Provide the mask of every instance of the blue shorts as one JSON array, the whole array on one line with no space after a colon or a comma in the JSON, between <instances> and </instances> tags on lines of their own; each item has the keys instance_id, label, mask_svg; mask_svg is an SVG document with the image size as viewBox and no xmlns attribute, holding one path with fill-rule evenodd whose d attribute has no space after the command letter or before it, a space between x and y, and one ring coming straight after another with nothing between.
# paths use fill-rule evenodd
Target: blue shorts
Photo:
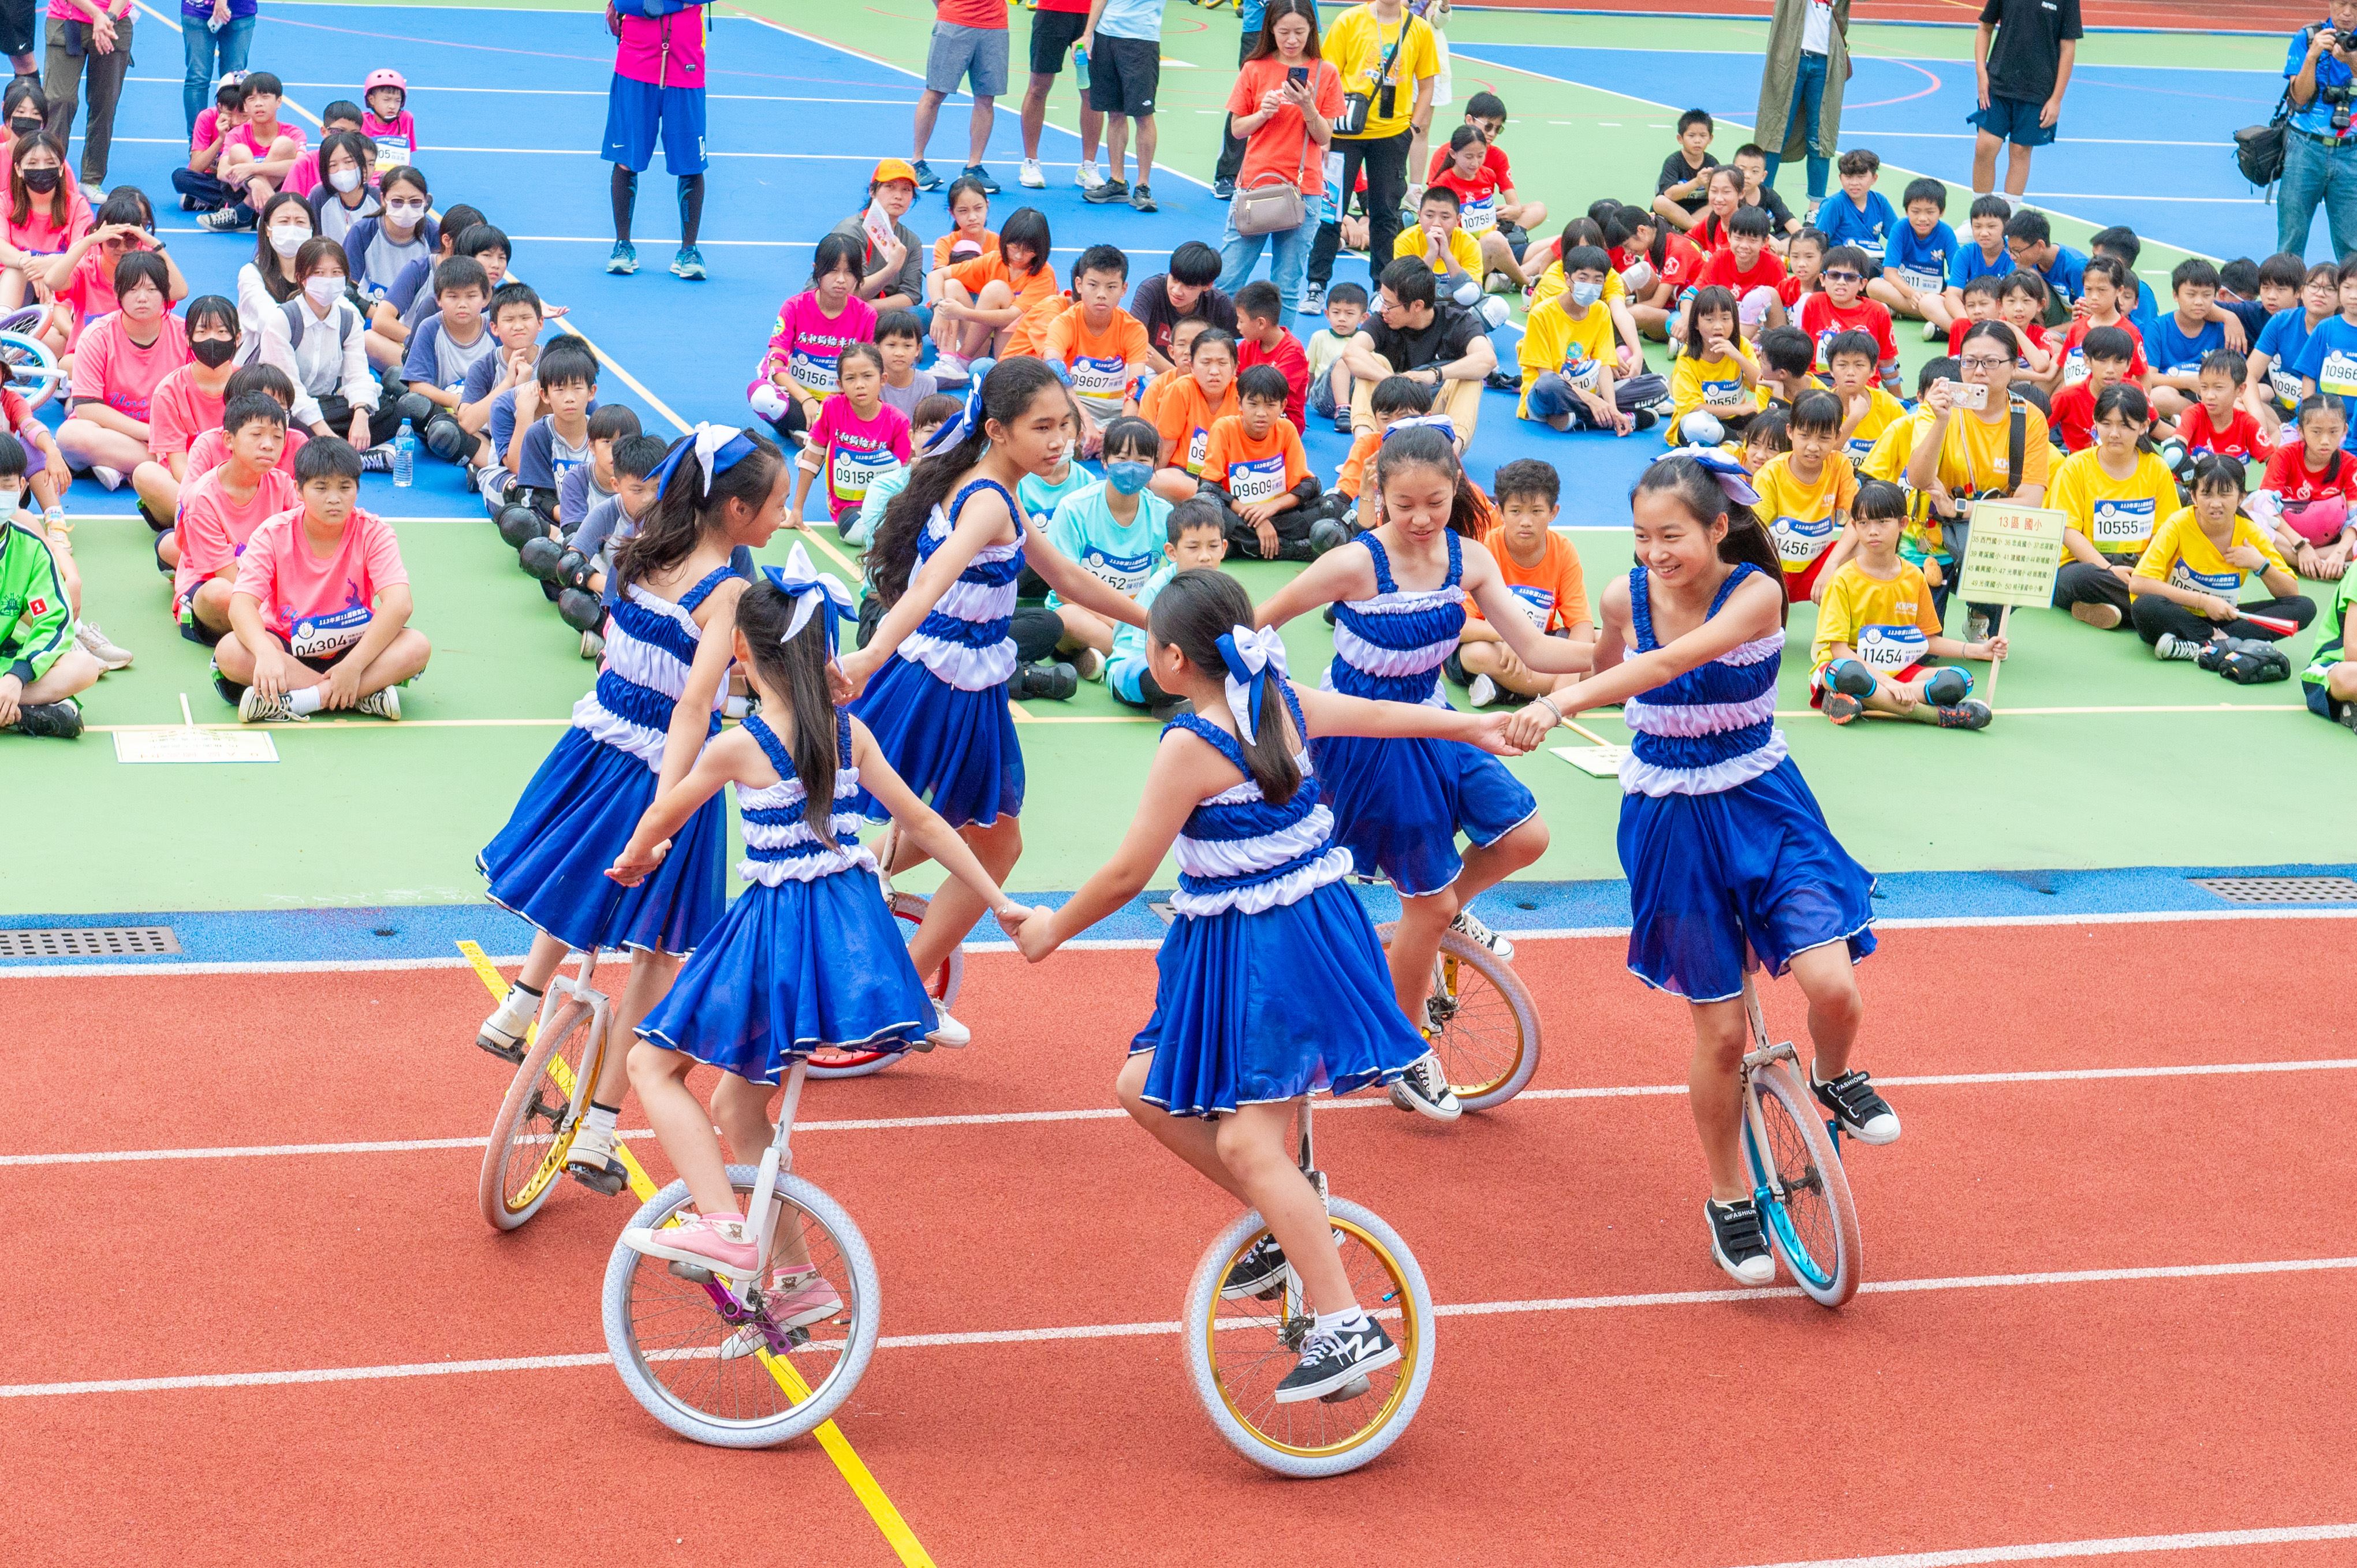
<instances>
[{"instance_id":1,"label":"blue shorts","mask_svg":"<svg viewBox=\"0 0 2357 1568\"><path fill-rule=\"evenodd\" d=\"M705 92L700 88L663 87L616 75L611 82L602 158L640 173L650 166L660 129L665 166L674 177L700 174L705 169Z\"/></svg>"},{"instance_id":2,"label":"blue shorts","mask_svg":"<svg viewBox=\"0 0 2357 1568\"><path fill-rule=\"evenodd\" d=\"M1147 705L1143 696L1141 680L1147 665L1141 660L1119 659L1109 662L1105 673L1106 684L1120 701L1129 705L1141 708Z\"/></svg>"},{"instance_id":3,"label":"blue shorts","mask_svg":"<svg viewBox=\"0 0 2357 1568\"><path fill-rule=\"evenodd\" d=\"M2059 124L2050 127L2040 124L2043 103L1992 95L1989 108L1976 111L1966 117L1968 123L1999 139L2025 148L2050 145L2056 139Z\"/></svg>"}]
</instances>

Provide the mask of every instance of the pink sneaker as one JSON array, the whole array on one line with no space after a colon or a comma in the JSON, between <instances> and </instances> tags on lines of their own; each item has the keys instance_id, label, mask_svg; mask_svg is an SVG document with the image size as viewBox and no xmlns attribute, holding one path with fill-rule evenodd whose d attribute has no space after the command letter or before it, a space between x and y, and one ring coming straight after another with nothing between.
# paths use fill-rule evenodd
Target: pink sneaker
<instances>
[{"instance_id":1,"label":"pink sneaker","mask_svg":"<svg viewBox=\"0 0 2357 1568\"><path fill-rule=\"evenodd\" d=\"M675 1225L659 1228L632 1227L624 1230L623 1243L644 1255L698 1265L716 1265L731 1273L748 1274L759 1264L759 1249L748 1236L744 1218L734 1213L714 1215L690 1214Z\"/></svg>"},{"instance_id":2,"label":"pink sneaker","mask_svg":"<svg viewBox=\"0 0 2357 1568\"><path fill-rule=\"evenodd\" d=\"M781 1330L813 1326L840 1316L845 1304L834 1287L820 1273L780 1269L774 1271L764 1302L770 1320ZM768 1343L761 1331L748 1326L731 1336L719 1351L720 1359L730 1360L754 1355Z\"/></svg>"}]
</instances>

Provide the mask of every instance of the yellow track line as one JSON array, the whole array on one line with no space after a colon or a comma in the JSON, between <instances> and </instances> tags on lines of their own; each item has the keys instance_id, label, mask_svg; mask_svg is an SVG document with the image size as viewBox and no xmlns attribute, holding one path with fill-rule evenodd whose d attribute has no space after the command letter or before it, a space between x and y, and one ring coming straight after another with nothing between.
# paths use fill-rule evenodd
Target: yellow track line
<instances>
[{"instance_id":1,"label":"yellow track line","mask_svg":"<svg viewBox=\"0 0 2357 1568\"><path fill-rule=\"evenodd\" d=\"M937 1567L870 1471L833 1420L817 1427L814 1435L902 1563L910 1568ZM506 996L508 983L478 943L463 940L456 945L496 999ZM797 1369L765 1349L759 1358L791 1400L800 1402L811 1397L812 1391ZM643 1203L658 1190L628 1147L618 1137L613 1147L628 1171L631 1192ZM561 1060L553 1060L551 1066L562 1090L570 1094L572 1086L564 1080L568 1075Z\"/></svg>"}]
</instances>

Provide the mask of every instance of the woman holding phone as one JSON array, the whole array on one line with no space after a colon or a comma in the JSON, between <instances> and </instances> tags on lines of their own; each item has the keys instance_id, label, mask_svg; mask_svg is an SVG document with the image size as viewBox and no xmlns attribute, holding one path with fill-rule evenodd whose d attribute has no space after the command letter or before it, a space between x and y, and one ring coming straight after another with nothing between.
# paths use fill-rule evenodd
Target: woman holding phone
<instances>
[{"instance_id":1,"label":"woman holding phone","mask_svg":"<svg viewBox=\"0 0 2357 1568\"><path fill-rule=\"evenodd\" d=\"M1315 0L1269 0L1258 42L1243 66L1228 102L1233 133L1244 139L1245 150L1221 246L1223 267L1218 287L1230 295L1249 278L1265 246L1271 252L1271 274L1288 317L1298 312L1309 252L1318 232L1332 121L1344 110L1341 81L1334 66L1320 57ZM1288 187L1299 199L1286 201Z\"/></svg>"},{"instance_id":2,"label":"woman holding phone","mask_svg":"<svg viewBox=\"0 0 2357 1568\"><path fill-rule=\"evenodd\" d=\"M2042 506L2049 479L2050 447L2046 415L2035 405L2009 395L2021 344L2010 327L1996 320L1975 323L1965 334L1959 351L1962 381L1932 382L1921 404L1928 413L1910 457L1905 482L1930 499L1932 513L1944 527L1945 545L1963 563L1973 505L1978 499L2003 496L2029 508ZM1968 641L1986 639L1987 630L1968 627ZM1988 613L1978 605L1971 607L1976 618Z\"/></svg>"}]
</instances>

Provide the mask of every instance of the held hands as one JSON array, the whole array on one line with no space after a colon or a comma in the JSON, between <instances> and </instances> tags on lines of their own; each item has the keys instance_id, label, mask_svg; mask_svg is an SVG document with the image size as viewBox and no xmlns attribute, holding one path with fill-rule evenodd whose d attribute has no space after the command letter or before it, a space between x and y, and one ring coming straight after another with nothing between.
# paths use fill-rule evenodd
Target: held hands
<instances>
[{"instance_id":1,"label":"held hands","mask_svg":"<svg viewBox=\"0 0 2357 1568\"><path fill-rule=\"evenodd\" d=\"M1535 703L1519 711L1499 711L1484 715L1474 743L1486 751L1499 756L1514 757L1524 755L1535 746L1545 729L1524 724L1524 717L1534 708L1540 715L1542 724L1545 723L1545 709Z\"/></svg>"},{"instance_id":2,"label":"held hands","mask_svg":"<svg viewBox=\"0 0 2357 1568\"><path fill-rule=\"evenodd\" d=\"M879 662L870 649L861 649L842 657L830 671L830 689L839 705L852 701L863 693L875 673Z\"/></svg>"},{"instance_id":3,"label":"held hands","mask_svg":"<svg viewBox=\"0 0 2357 1568\"><path fill-rule=\"evenodd\" d=\"M829 661L825 671L830 699L837 706L845 705L853 700L855 693L848 679L838 662Z\"/></svg>"},{"instance_id":4,"label":"held hands","mask_svg":"<svg viewBox=\"0 0 2357 1568\"><path fill-rule=\"evenodd\" d=\"M671 841L667 839L649 848L641 849L634 837L605 874L622 886L637 886L658 867L671 847Z\"/></svg>"},{"instance_id":5,"label":"held hands","mask_svg":"<svg viewBox=\"0 0 2357 1568\"><path fill-rule=\"evenodd\" d=\"M1507 721L1501 733L1506 746L1488 748L1501 751L1505 755L1523 755L1536 748L1560 721L1544 703L1534 700L1518 710L1500 715Z\"/></svg>"},{"instance_id":6,"label":"held hands","mask_svg":"<svg viewBox=\"0 0 2357 1568\"><path fill-rule=\"evenodd\" d=\"M1015 932L1018 950L1028 962L1039 963L1058 946L1052 933L1053 911L1044 908L1035 908L1029 910Z\"/></svg>"}]
</instances>

